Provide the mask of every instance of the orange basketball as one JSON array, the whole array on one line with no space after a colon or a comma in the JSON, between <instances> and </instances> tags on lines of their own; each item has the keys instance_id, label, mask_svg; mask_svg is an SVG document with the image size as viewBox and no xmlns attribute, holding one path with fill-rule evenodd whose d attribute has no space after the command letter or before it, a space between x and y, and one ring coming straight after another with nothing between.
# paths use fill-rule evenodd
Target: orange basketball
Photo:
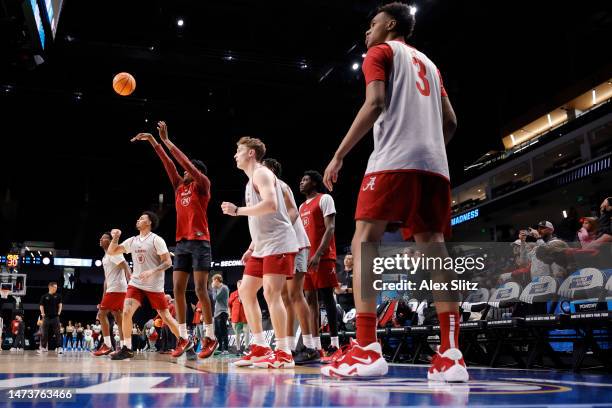
<instances>
[{"instance_id":1,"label":"orange basketball","mask_svg":"<svg viewBox=\"0 0 612 408\"><path fill-rule=\"evenodd\" d=\"M118 74L113 78L113 88L116 93L122 96L127 96L133 93L136 87L136 82L134 77L130 74L126 72L122 72Z\"/></svg>"}]
</instances>

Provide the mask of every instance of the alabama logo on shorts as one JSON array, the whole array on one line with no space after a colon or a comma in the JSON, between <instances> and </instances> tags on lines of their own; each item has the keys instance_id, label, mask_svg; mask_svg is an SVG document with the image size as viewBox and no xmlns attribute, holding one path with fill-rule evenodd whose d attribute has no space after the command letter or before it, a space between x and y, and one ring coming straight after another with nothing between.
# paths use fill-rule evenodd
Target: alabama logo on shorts
<instances>
[{"instance_id":1,"label":"alabama logo on shorts","mask_svg":"<svg viewBox=\"0 0 612 408\"><path fill-rule=\"evenodd\" d=\"M373 191L375 187L376 176L372 176L367 183L362 189L362 191L370 190Z\"/></svg>"}]
</instances>

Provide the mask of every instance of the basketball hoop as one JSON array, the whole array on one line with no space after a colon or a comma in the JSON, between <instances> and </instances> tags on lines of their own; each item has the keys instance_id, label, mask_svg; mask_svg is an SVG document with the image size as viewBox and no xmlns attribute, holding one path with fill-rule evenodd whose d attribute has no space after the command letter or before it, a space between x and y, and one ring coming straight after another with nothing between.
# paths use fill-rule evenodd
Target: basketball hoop
<instances>
[{"instance_id":1,"label":"basketball hoop","mask_svg":"<svg viewBox=\"0 0 612 408\"><path fill-rule=\"evenodd\" d=\"M0 289L0 298L5 299L7 299L9 294L10 294L10 290L6 289Z\"/></svg>"}]
</instances>

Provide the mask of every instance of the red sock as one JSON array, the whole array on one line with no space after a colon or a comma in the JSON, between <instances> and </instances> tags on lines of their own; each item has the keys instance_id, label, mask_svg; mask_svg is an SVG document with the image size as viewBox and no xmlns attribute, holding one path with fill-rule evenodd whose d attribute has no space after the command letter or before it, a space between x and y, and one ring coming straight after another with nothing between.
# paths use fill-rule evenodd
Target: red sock
<instances>
[{"instance_id":1,"label":"red sock","mask_svg":"<svg viewBox=\"0 0 612 408\"><path fill-rule=\"evenodd\" d=\"M439 350L440 355L450 348L459 348L458 342L460 317L459 312L445 312L443 313L438 313L438 317L440 325L440 336L441 344Z\"/></svg>"},{"instance_id":2,"label":"red sock","mask_svg":"<svg viewBox=\"0 0 612 408\"><path fill-rule=\"evenodd\" d=\"M372 343L377 342L376 331L377 317L375 313L357 313L356 317L357 337L357 341L361 347L365 347Z\"/></svg>"}]
</instances>

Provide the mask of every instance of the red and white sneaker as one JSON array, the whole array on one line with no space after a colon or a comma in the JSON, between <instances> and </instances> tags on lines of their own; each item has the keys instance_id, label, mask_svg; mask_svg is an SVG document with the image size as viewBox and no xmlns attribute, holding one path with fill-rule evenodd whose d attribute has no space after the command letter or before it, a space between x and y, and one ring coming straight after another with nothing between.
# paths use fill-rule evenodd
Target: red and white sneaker
<instances>
[{"instance_id":1,"label":"red and white sneaker","mask_svg":"<svg viewBox=\"0 0 612 408\"><path fill-rule=\"evenodd\" d=\"M321 359L322 364L330 364L336 361L349 351L349 349L355 344L357 344L357 342L351 338L349 343L342 346L334 352L331 354Z\"/></svg>"},{"instance_id":2,"label":"red and white sneaker","mask_svg":"<svg viewBox=\"0 0 612 408\"><path fill-rule=\"evenodd\" d=\"M275 350L274 352L267 355L265 359L253 363L253 366L260 368L271 368L275 369L286 368L294 368L295 364L292 355L285 352L281 350Z\"/></svg>"},{"instance_id":3,"label":"red and white sneaker","mask_svg":"<svg viewBox=\"0 0 612 408\"><path fill-rule=\"evenodd\" d=\"M172 353L172 357L176 357L175 358L179 357L184 353L192 349L194 346L193 342L188 339L186 339L180 338L177 344L175 349Z\"/></svg>"},{"instance_id":4,"label":"red and white sneaker","mask_svg":"<svg viewBox=\"0 0 612 408\"><path fill-rule=\"evenodd\" d=\"M240 359L232 363L237 367L247 367L252 365L257 362L261 361L267 358L269 354L274 354L271 348L258 345L254 344L250 346L250 352L244 356Z\"/></svg>"},{"instance_id":5,"label":"red and white sneaker","mask_svg":"<svg viewBox=\"0 0 612 408\"><path fill-rule=\"evenodd\" d=\"M202 347L200 353L198 354L198 358L203 359L205 359L213 355L214 352L217 348L219 344L217 339L212 339L208 337L205 337L202 341Z\"/></svg>"},{"instance_id":6,"label":"red and white sneaker","mask_svg":"<svg viewBox=\"0 0 612 408\"><path fill-rule=\"evenodd\" d=\"M449 382L466 382L469 380L469 376L461 351L455 348L450 348L443 353L434 355L428 373L428 380L432 381Z\"/></svg>"},{"instance_id":7,"label":"red and white sneaker","mask_svg":"<svg viewBox=\"0 0 612 408\"><path fill-rule=\"evenodd\" d=\"M93 352L93 355L96 356L108 355L109 354L113 351L110 347L105 344L103 344L97 351Z\"/></svg>"},{"instance_id":8,"label":"red and white sneaker","mask_svg":"<svg viewBox=\"0 0 612 408\"><path fill-rule=\"evenodd\" d=\"M379 343L375 342L365 347L359 346L355 341L350 348L340 358L328 365L321 368L321 372L324 376L337 377L359 377L382 376L387 374L388 370L388 365L382 355L382 349Z\"/></svg>"}]
</instances>

